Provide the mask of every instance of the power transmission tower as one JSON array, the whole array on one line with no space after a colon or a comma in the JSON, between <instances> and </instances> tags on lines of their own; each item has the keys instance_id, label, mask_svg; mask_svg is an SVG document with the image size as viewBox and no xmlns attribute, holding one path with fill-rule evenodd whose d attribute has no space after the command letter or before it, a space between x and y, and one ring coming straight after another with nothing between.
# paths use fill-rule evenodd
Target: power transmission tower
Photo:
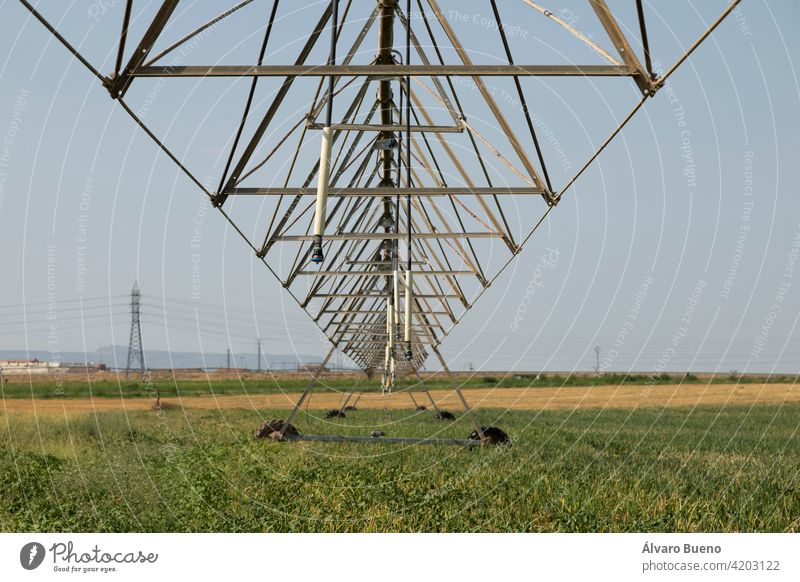
<instances>
[{"instance_id":1,"label":"power transmission tower","mask_svg":"<svg viewBox=\"0 0 800 582\"><path fill-rule=\"evenodd\" d=\"M145 372L145 362L142 344L140 313L140 302L141 294L137 283L135 281L131 293L131 327L125 377L127 379L131 371L132 361L138 360L139 366L140 378L144 380Z\"/></svg>"},{"instance_id":2,"label":"power transmission tower","mask_svg":"<svg viewBox=\"0 0 800 582\"><path fill-rule=\"evenodd\" d=\"M231 368L231 353L230 348L228 348L226 354L227 354L226 361L226 368L229 369Z\"/></svg>"},{"instance_id":3,"label":"power transmission tower","mask_svg":"<svg viewBox=\"0 0 800 582\"><path fill-rule=\"evenodd\" d=\"M262 371L262 340L260 337L257 341L257 371L260 372Z\"/></svg>"},{"instance_id":4,"label":"power transmission tower","mask_svg":"<svg viewBox=\"0 0 800 582\"><path fill-rule=\"evenodd\" d=\"M598 376L600 373L600 357L601 349L600 345L595 347L596 357L596 363L595 372Z\"/></svg>"}]
</instances>

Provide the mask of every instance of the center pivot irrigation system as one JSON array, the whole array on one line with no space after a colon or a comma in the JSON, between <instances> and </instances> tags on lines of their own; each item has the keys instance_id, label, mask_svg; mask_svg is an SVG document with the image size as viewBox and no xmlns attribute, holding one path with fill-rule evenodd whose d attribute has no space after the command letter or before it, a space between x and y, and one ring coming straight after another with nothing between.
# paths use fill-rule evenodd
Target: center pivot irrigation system
<instances>
[{"instance_id":1,"label":"center pivot irrigation system","mask_svg":"<svg viewBox=\"0 0 800 582\"><path fill-rule=\"evenodd\" d=\"M518 253L571 186L646 102L739 3L734 0L664 74L653 72L643 0L627 0L639 20L635 51L606 0L587 0L608 41L597 41L531 0L486 0L459 4L459 9L491 9L495 25L470 36L474 47L464 46L455 23L435 0L336 0L301 8L312 29L296 32L294 45L300 47L293 64L278 64L264 57L283 15L298 11L297 2L243 0L175 40L169 24L193 9L176 12L179 0L163 0L131 50L129 31L148 9L132 19L134 0L125 3L113 72L103 76L28 0L19 1L97 78L110 95L207 196L327 337L332 346L286 420L273 427L277 439L375 441L372 437L299 435L291 423L337 348L370 376L380 370L384 395L391 393L400 374L415 374L432 352L448 375L474 431L468 440L390 439L399 442L475 444L490 441L489 429L478 424L437 346ZM125 100L130 88L145 78L185 78L220 79L249 84L242 114L231 122L231 138L222 144L226 162L216 191L205 185ZM632 109L560 190L553 187L524 83L530 77L605 77L632 80L640 95ZM525 26L556 28L602 64L521 64L513 58L508 31L499 6L522 5L531 18ZM167 61L234 16L246 12L260 23L261 44L255 64L202 66ZM267 232L249 237L232 212L254 199L271 211L259 224ZM478 64L472 61L488 45L501 47L502 63ZM491 77L509 82L508 98L500 100L485 81ZM262 104L256 97L259 81L273 83ZM310 143L320 154L301 155ZM308 106L295 113L299 99ZM216 46L223 55L232 47Z\"/></svg>"}]
</instances>

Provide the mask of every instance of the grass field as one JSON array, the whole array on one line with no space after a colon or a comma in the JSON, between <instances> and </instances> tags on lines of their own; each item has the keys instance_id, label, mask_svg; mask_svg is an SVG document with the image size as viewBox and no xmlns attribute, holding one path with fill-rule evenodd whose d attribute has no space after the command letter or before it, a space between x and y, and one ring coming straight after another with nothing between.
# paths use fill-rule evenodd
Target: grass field
<instances>
[{"instance_id":1,"label":"grass field","mask_svg":"<svg viewBox=\"0 0 800 582\"><path fill-rule=\"evenodd\" d=\"M511 388L468 388L461 390L471 407L537 411L559 409L566 410L602 408L671 407L709 405L727 406L738 405L800 403L800 391L795 384L690 384L648 386L625 384L620 385ZM54 415L95 412L152 410L156 402L154 392L150 397L48 398L8 398L0 400L0 412ZM170 396L160 399L160 407L210 410L245 409L284 409L293 407L299 396L297 392L281 393L248 393L244 389L239 393ZM372 392L357 395L358 409L397 410L413 408L420 404L432 407L429 396L443 409L460 410L464 407L452 389L432 389L428 393L412 392L396 392L388 397ZM341 408L349 394L319 388L304 402L304 408L311 410L328 410Z\"/></svg>"},{"instance_id":2,"label":"grass field","mask_svg":"<svg viewBox=\"0 0 800 582\"><path fill-rule=\"evenodd\" d=\"M800 403L778 405L524 411L478 410L481 423L502 426L514 439L513 447L475 448L268 442L252 439L253 430L265 419L285 416L285 411L243 409L215 410L168 408L160 415L151 410L38 416L27 413L0 414L0 526L3 531L696 531L795 531L800 529ZM471 430L463 418L447 426L432 420L430 412L360 410L335 423L340 431L363 435L377 425L390 435L464 437ZM300 416L297 424L303 432L333 432L331 422Z\"/></svg>"},{"instance_id":3,"label":"grass field","mask_svg":"<svg viewBox=\"0 0 800 582\"><path fill-rule=\"evenodd\" d=\"M303 391L308 383L308 376L300 373L274 375L242 372L240 379L214 373L204 374L196 371L190 378L173 379L163 374L154 375L150 382L125 381L123 375L117 379L111 372L89 382L84 375L65 376L62 382L30 376L7 376L1 396L5 398L96 398L119 397L132 398L153 396L157 390L162 397L245 394L272 394ZM550 388L580 386L665 385L702 383L707 384L790 384L796 381L795 376L722 375L701 379L692 374L663 374L657 375L609 373L598 376L586 374L567 375L555 374L501 374L490 375L477 373L472 375L459 374L456 380L461 388L498 388L521 387ZM333 390L348 391L380 392L380 382L377 378L368 382L363 375L349 374L327 374L318 383ZM424 374L421 379L400 379L398 389L411 388L418 391L450 388L450 380L443 374Z\"/></svg>"}]
</instances>

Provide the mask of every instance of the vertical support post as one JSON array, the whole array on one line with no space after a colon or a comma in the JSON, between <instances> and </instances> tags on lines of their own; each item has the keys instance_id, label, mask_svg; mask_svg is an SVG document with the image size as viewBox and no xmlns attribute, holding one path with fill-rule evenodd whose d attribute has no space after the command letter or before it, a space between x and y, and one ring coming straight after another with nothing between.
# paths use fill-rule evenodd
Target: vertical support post
<instances>
[{"instance_id":1,"label":"vertical support post","mask_svg":"<svg viewBox=\"0 0 800 582\"><path fill-rule=\"evenodd\" d=\"M405 277L405 322L404 337L406 345L405 354L406 361L412 361L413 357L411 340L412 282L412 235L411 196L409 192L406 202L407 226L407 265ZM406 101L406 153L407 159L406 170L407 174L406 178L407 188L411 188L412 169L411 164L412 159L411 142L411 103L412 99L411 78L409 74L406 78L406 89L408 93ZM407 0L406 9L407 24L406 29L406 64L411 65L411 29L412 23L411 0Z\"/></svg>"},{"instance_id":2,"label":"vertical support post","mask_svg":"<svg viewBox=\"0 0 800 582\"><path fill-rule=\"evenodd\" d=\"M392 292L386 303L386 325L385 329L387 337L386 341L383 378L382 383L382 391L383 395L390 393L393 386L392 379L392 365L393 337L393 320L394 314L393 299L394 295Z\"/></svg>"},{"instance_id":3,"label":"vertical support post","mask_svg":"<svg viewBox=\"0 0 800 582\"><path fill-rule=\"evenodd\" d=\"M127 0L124 13L120 38L114 72L115 79L119 75L125 50L132 5L132 0Z\"/></svg>"},{"instance_id":4,"label":"vertical support post","mask_svg":"<svg viewBox=\"0 0 800 582\"><path fill-rule=\"evenodd\" d=\"M475 418L462 392L455 382L455 379L445 360L439 351L437 346L432 345L431 348L448 376L452 387L464 407L465 417L466 415L482 441L483 438L483 432L479 424Z\"/></svg>"},{"instance_id":5,"label":"vertical support post","mask_svg":"<svg viewBox=\"0 0 800 582\"><path fill-rule=\"evenodd\" d=\"M652 67L649 44L646 26L644 11L642 0L637 0L637 11L640 27L641 38L645 60L645 66L648 74L651 79L654 79L654 73Z\"/></svg>"},{"instance_id":6,"label":"vertical support post","mask_svg":"<svg viewBox=\"0 0 800 582\"><path fill-rule=\"evenodd\" d=\"M405 309L404 313L405 319L404 339L406 344L405 357L406 361L410 361L413 359L411 330L412 322L412 310L413 306L412 287L412 279L411 262L409 258L409 264L405 274Z\"/></svg>"},{"instance_id":7,"label":"vertical support post","mask_svg":"<svg viewBox=\"0 0 800 582\"><path fill-rule=\"evenodd\" d=\"M300 397L284 423L279 434L279 438L282 439L288 427L305 400L309 396L318 377L336 350L338 344L334 343L318 368L313 374L305 390Z\"/></svg>"},{"instance_id":8,"label":"vertical support post","mask_svg":"<svg viewBox=\"0 0 800 582\"><path fill-rule=\"evenodd\" d=\"M322 243L326 219L326 211L330 174L330 160L332 145L332 134L330 124L322 129L322 140L321 145L316 204L314 222L314 237L311 261L317 263L322 263L324 259L322 247Z\"/></svg>"},{"instance_id":9,"label":"vertical support post","mask_svg":"<svg viewBox=\"0 0 800 582\"><path fill-rule=\"evenodd\" d=\"M314 223L314 237L311 261L315 263L322 263L324 259L322 243L326 219L326 209L330 177L330 160L332 145L332 131L333 103L335 87L335 76L331 75L328 80L326 124L322 132L320 159L316 205ZM338 26L338 0L331 0L332 8L331 43L329 65L336 65L336 50Z\"/></svg>"},{"instance_id":10,"label":"vertical support post","mask_svg":"<svg viewBox=\"0 0 800 582\"><path fill-rule=\"evenodd\" d=\"M399 309L400 302L399 293L399 271L397 265L393 272L393 292L394 314L394 320L393 333L399 342L399 328L400 324Z\"/></svg>"}]
</instances>

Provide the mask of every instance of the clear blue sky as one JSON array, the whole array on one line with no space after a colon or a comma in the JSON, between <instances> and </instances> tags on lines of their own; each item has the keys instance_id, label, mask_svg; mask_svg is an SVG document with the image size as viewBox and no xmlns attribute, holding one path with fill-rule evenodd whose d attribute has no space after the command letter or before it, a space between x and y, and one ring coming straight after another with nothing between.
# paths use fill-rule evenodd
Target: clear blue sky
<instances>
[{"instance_id":1,"label":"clear blue sky","mask_svg":"<svg viewBox=\"0 0 800 582\"><path fill-rule=\"evenodd\" d=\"M792 246L800 244L800 92L796 67L800 53L800 1L745 1L636 118L567 195L518 258L445 341L442 349L455 368L585 370L595 366L595 346L601 346L605 370L799 371L800 264L792 264ZM0 1L0 242L3 248L0 281L0 349L94 350L100 345L128 343L127 295L135 278L143 288L145 348L185 351L254 351L255 338L262 335L266 352L322 354L325 346L310 321L197 190L112 101L97 81L14 0ZM246 81L142 80L127 99L202 179L218 178L246 93ZM619 80L531 79L523 81L533 110L553 135L542 140L556 186L564 183L635 102L633 83ZM111 71L124 2L39 2L42 10L102 73ZM598 56L521 1L499 0L517 63L601 62ZM662 69L667 68L725 7L723 0L646 2L652 53ZM181 64L252 64L270 3L256 0L178 59ZM489 3L449 1L439 3L477 62L498 62L502 54ZM282 10L267 62L289 63L324 6L322 2L292 2ZM234 2L183 2L160 48ZM586 2L541 2L610 49ZM131 36L136 39L159 3L136 0ZM629 2L612 2L635 45L639 29ZM289 104L284 123L293 123L310 98L301 84ZM56 299L57 343L49 344L49 299ZM269 215L241 209L246 232ZM255 106L262 112L275 85L264 82ZM374 4L355 0L352 19L365 18ZM524 206L514 219L521 228L533 220ZM325 50L320 49L310 61L323 62ZM502 92L507 82L488 80ZM199 296L191 290L200 274ZM468 113L476 98L464 98Z\"/></svg>"}]
</instances>

